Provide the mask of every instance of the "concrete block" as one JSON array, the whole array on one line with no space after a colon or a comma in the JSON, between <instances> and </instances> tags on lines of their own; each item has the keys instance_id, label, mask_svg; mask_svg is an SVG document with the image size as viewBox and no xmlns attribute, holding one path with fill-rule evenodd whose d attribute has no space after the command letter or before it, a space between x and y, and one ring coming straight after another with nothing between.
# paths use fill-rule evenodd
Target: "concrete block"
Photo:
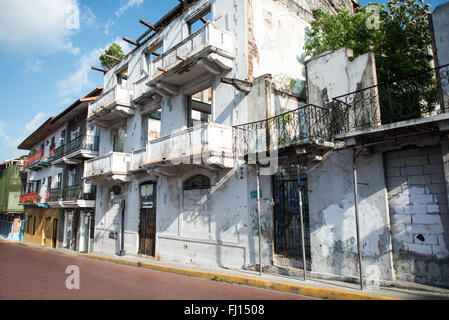
<instances>
[{"instance_id":1,"label":"concrete block","mask_svg":"<svg viewBox=\"0 0 449 320\"><path fill-rule=\"evenodd\" d=\"M410 194L410 203L411 205L422 204L432 204L434 203L434 199L433 195L429 194Z\"/></svg>"},{"instance_id":2,"label":"concrete block","mask_svg":"<svg viewBox=\"0 0 449 320\"><path fill-rule=\"evenodd\" d=\"M405 159L393 159L389 160L386 160L385 163L386 168L397 168L404 167L405 165Z\"/></svg>"},{"instance_id":3,"label":"concrete block","mask_svg":"<svg viewBox=\"0 0 449 320\"><path fill-rule=\"evenodd\" d=\"M391 229L392 233L395 237L407 233L407 229L405 224L392 224Z\"/></svg>"},{"instance_id":4,"label":"concrete block","mask_svg":"<svg viewBox=\"0 0 449 320\"><path fill-rule=\"evenodd\" d=\"M398 152L396 151L388 151L390 152L385 152L384 154L385 160L386 160L398 159Z\"/></svg>"},{"instance_id":5,"label":"concrete block","mask_svg":"<svg viewBox=\"0 0 449 320\"><path fill-rule=\"evenodd\" d=\"M430 184L431 180L431 177L428 175L417 175L415 176L409 176L407 177L408 185L423 185Z\"/></svg>"},{"instance_id":6,"label":"concrete block","mask_svg":"<svg viewBox=\"0 0 449 320\"><path fill-rule=\"evenodd\" d=\"M432 205L427 205L426 208L427 214L432 215L439 215L440 213L440 206L437 204L430 204Z\"/></svg>"},{"instance_id":7,"label":"concrete block","mask_svg":"<svg viewBox=\"0 0 449 320\"><path fill-rule=\"evenodd\" d=\"M406 225L407 231L407 232L411 233L422 234L439 234L444 232L444 230L441 224L414 224L410 225Z\"/></svg>"},{"instance_id":8,"label":"concrete block","mask_svg":"<svg viewBox=\"0 0 449 320\"><path fill-rule=\"evenodd\" d=\"M429 177L431 177L431 183L433 184L437 184L446 183L445 178L443 174L433 174Z\"/></svg>"},{"instance_id":9,"label":"concrete block","mask_svg":"<svg viewBox=\"0 0 449 320\"><path fill-rule=\"evenodd\" d=\"M431 262L428 266L428 271L427 276L428 274L429 279L436 280L441 279L441 275L442 275L440 266L436 263L435 262Z\"/></svg>"},{"instance_id":10,"label":"concrete block","mask_svg":"<svg viewBox=\"0 0 449 320\"><path fill-rule=\"evenodd\" d=\"M441 155L442 154L432 154L428 156L429 162L429 164L441 164L443 163L443 159Z\"/></svg>"},{"instance_id":11,"label":"concrete block","mask_svg":"<svg viewBox=\"0 0 449 320\"><path fill-rule=\"evenodd\" d=\"M390 199L396 196L397 196L402 193L402 187L400 186L394 186L391 188L389 188L388 193L388 195Z\"/></svg>"},{"instance_id":12,"label":"concrete block","mask_svg":"<svg viewBox=\"0 0 449 320\"><path fill-rule=\"evenodd\" d=\"M399 233L397 234L392 232L392 236L393 240L395 243L408 244L413 244L413 235L409 233L405 232L406 233Z\"/></svg>"},{"instance_id":13,"label":"concrete block","mask_svg":"<svg viewBox=\"0 0 449 320\"><path fill-rule=\"evenodd\" d=\"M411 252L417 253L423 255L432 255L432 246L423 245L415 244L409 244L408 246L408 250Z\"/></svg>"},{"instance_id":14,"label":"concrete block","mask_svg":"<svg viewBox=\"0 0 449 320\"><path fill-rule=\"evenodd\" d=\"M430 165L431 164L424 166L424 174L444 174L444 170L442 165L440 164L434 164Z\"/></svg>"},{"instance_id":15,"label":"concrete block","mask_svg":"<svg viewBox=\"0 0 449 320\"><path fill-rule=\"evenodd\" d=\"M401 174L402 169L406 169L404 168L388 168L387 167L386 172L387 177L398 177L402 175L402 172Z\"/></svg>"},{"instance_id":16,"label":"concrete block","mask_svg":"<svg viewBox=\"0 0 449 320\"><path fill-rule=\"evenodd\" d=\"M438 246L432 246L432 251L433 255L434 255L439 259L445 259L449 258L449 253L446 247L445 247L441 245L436 245Z\"/></svg>"},{"instance_id":17,"label":"concrete block","mask_svg":"<svg viewBox=\"0 0 449 320\"><path fill-rule=\"evenodd\" d=\"M408 205L404 206L404 213L407 214L414 214L412 215L421 214L427 214L427 207L426 205L418 204L414 204L412 205Z\"/></svg>"},{"instance_id":18,"label":"concrete block","mask_svg":"<svg viewBox=\"0 0 449 320\"><path fill-rule=\"evenodd\" d=\"M392 187L397 186L403 186L407 185L407 181L406 177L387 177L387 185Z\"/></svg>"},{"instance_id":19,"label":"concrete block","mask_svg":"<svg viewBox=\"0 0 449 320\"><path fill-rule=\"evenodd\" d=\"M419 155L421 156L410 157L406 158L406 166L413 166L426 165L428 161L427 158L427 156Z\"/></svg>"},{"instance_id":20,"label":"concrete block","mask_svg":"<svg viewBox=\"0 0 449 320\"><path fill-rule=\"evenodd\" d=\"M442 183L437 183L433 184L430 184L426 186L429 192L429 193L434 194L442 194L446 195L447 193L446 189L446 185Z\"/></svg>"},{"instance_id":21,"label":"concrete block","mask_svg":"<svg viewBox=\"0 0 449 320\"><path fill-rule=\"evenodd\" d=\"M408 224L412 223L412 216L410 215L397 215L397 214L391 216L391 223L394 224Z\"/></svg>"},{"instance_id":22,"label":"concrete block","mask_svg":"<svg viewBox=\"0 0 449 320\"><path fill-rule=\"evenodd\" d=\"M413 215L412 220L413 223L416 224L441 224L441 218L437 215Z\"/></svg>"},{"instance_id":23,"label":"concrete block","mask_svg":"<svg viewBox=\"0 0 449 320\"><path fill-rule=\"evenodd\" d=\"M401 158L406 158L418 156L422 155L422 152L420 148L414 148L410 149L402 150L398 151L398 157Z\"/></svg>"},{"instance_id":24,"label":"concrete block","mask_svg":"<svg viewBox=\"0 0 449 320\"><path fill-rule=\"evenodd\" d=\"M408 167L400 168L400 175L403 176L407 176L422 175L424 172L424 166L412 166Z\"/></svg>"}]
</instances>

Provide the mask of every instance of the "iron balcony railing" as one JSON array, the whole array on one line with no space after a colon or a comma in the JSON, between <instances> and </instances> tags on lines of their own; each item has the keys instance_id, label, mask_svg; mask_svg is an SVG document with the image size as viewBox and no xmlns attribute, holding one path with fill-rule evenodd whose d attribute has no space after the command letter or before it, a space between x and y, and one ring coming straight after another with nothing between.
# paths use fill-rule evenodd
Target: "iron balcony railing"
<instances>
[{"instance_id":1,"label":"iron balcony railing","mask_svg":"<svg viewBox=\"0 0 449 320\"><path fill-rule=\"evenodd\" d=\"M67 155L80 150L98 151L99 147L99 137L97 136L90 135L86 135L84 136L80 136L76 138L68 143L66 149L66 153Z\"/></svg>"},{"instance_id":2,"label":"iron balcony railing","mask_svg":"<svg viewBox=\"0 0 449 320\"><path fill-rule=\"evenodd\" d=\"M279 150L293 145L315 143L322 143L332 141L332 133L330 129L330 114L329 109L310 104L288 112L283 113L268 119L235 126L233 127L234 145L234 153L241 156L274 150Z\"/></svg>"},{"instance_id":3,"label":"iron balcony railing","mask_svg":"<svg viewBox=\"0 0 449 320\"><path fill-rule=\"evenodd\" d=\"M334 98L333 99L331 115L332 131L336 134L346 133L352 130L357 130L369 127L373 127L408 120L429 117L443 112L447 112L449 107L449 65L444 65L413 76L408 78L394 81L390 81L362 89Z\"/></svg>"},{"instance_id":4,"label":"iron balcony railing","mask_svg":"<svg viewBox=\"0 0 449 320\"><path fill-rule=\"evenodd\" d=\"M91 186L90 192L84 192L84 185L78 185L74 186L66 186L62 188L58 188L50 190L49 195L49 202L67 201L88 200L95 200L96 190L95 186Z\"/></svg>"},{"instance_id":5,"label":"iron balcony railing","mask_svg":"<svg viewBox=\"0 0 449 320\"><path fill-rule=\"evenodd\" d=\"M99 137L91 135L82 135L72 140L65 145L63 145L55 149L53 158L51 159L54 161L80 150L86 150L95 152L99 150Z\"/></svg>"}]
</instances>

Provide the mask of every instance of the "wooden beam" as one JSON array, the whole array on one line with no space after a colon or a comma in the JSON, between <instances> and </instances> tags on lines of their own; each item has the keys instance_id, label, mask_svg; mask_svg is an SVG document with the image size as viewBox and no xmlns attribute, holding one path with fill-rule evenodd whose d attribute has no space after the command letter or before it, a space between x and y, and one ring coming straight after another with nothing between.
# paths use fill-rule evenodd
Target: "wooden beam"
<instances>
[{"instance_id":1,"label":"wooden beam","mask_svg":"<svg viewBox=\"0 0 449 320\"><path fill-rule=\"evenodd\" d=\"M92 65L91 69L97 71L99 71L105 73L107 72L107 70L93 66Z\"/></svg>"},{"instance_id":2,"label":"wooden beam","mask_svg":"<svg viewBox=\"0 0 449 320\"><path fill-rule=\"evenodd\" d=\"M201 17L200 19L204 24L208 24L206 23L210 22L203 17Z\"/></svg>"},{"instance_id":3,"label":"wooden beam","mask_svg":"<svg viewBox=\"0 0 449 320\"><path fill-rule=\"evenodd\" d=\"M162 54L158 52L154 51L150 53L154 55L156 55L154 56L160 57Z\"/></svg>"},{"instance_id":4,"label":"wooden beam","mask_svg":"<svg viewBox=\"0 0 449 320\"><path fill-rule=\"evenodd\" d=\"M116 57L111 55L105 54L103 55L109 58L117 61L120 62L122 59Z\"/></svg>"},{"instance_id":5,"label":"wooden beam","mask_svg":"<svg viewBox=\"0 0 449 320\"><path fill-rule=\"evenodd\" d=\"M140 36L136 41L138 43L143 39L151 32L153 31L152 29L148 29L145 33Z\"/></svg>"},{"instance_id":6,"label":"wooden beam","mask_svg":"<svg viewBox=\"0 0 449 320\"><path fill-rule=\"evenodd\" d=\"M168 69L160 67L157 68L157 69L162 72L167 72L168 70Z\"/></svg>"},{"instance_id":7,"label":"wooden beam","mask_svg":"<svg viewBox=\"0 0 449 320\"><path fill-rule=\"evenodd\" d=\"M179 60L184 61L186 60L186 58L181 56L177 56L178 61Z\"/></svg>"},{"instance_id":8,"label":"wooden beam","mask_svg":"<svg viewBox=\"0 0 449 320\"><path fill-rule=\"evenodd\" d=\"M144 25L148 27L150 29L155 30L155 27L146 21L142 19L140 19L139 22Z\"/></svg>"},{"instance_id":9,"label":"wooden beam","mask_svg":"<svg viewBox=\"0 0 449 320\"><path fill-rule=\"evenodd\" d=\"M137 46L138 46L138 43L126 37L123 37L123 39L124 41L134 45Z\"/></svg>"}]
</instances>

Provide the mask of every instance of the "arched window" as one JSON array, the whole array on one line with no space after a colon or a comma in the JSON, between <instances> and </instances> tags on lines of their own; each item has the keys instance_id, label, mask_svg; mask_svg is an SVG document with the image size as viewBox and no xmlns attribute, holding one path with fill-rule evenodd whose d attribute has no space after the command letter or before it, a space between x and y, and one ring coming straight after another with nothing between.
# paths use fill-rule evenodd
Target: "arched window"
<instances>
[{"instance_id":1,"label":"arched window","mask_svg":"<svg viewBox=\"0 0 449 320\"><path fill-rule=\"evenodd\" d=\"M197 175L185 181L183 187L184 190L192 190L203 189L207 189L211 187L210 179L207 177L203 175Z\"/></svg>"}]
</instances>

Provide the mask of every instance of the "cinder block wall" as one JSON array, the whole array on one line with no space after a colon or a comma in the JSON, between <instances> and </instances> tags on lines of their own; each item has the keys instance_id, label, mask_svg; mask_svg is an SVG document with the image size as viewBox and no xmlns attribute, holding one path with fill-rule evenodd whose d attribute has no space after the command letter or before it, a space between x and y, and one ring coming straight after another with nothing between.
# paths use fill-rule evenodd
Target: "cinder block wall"
<instances>
[{"instance_id":1,"label":"cinder block wall","mask_svg":"<svg viewBox=\"0 0 449 320\"><path fill-rule=\"evenodd\" d=\"M396 151L391 151L384 153L384 157L391 219L391 225L394 267L397 279L435 285L449 286L449 252L448 248L449 214L446 185L440 144L429 147L411 147Z\"/></svg>"}]
</instances>

